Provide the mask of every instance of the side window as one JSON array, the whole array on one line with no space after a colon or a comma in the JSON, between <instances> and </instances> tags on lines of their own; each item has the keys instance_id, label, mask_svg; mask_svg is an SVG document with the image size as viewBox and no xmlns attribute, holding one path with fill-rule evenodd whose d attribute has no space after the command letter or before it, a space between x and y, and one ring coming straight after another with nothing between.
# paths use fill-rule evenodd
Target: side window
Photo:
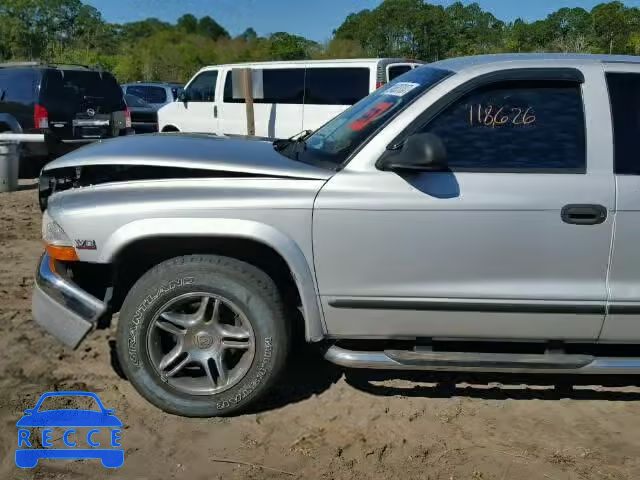
<instances>
[{"instance_id":1,"label":"side window","mask_svg":"<svg viewBox=\"0 0 640 480\"><path fill-rule=\"evenodd\" d=\"M10 82L6 71L0 69L0 98L3 98L0 101L8 101L8 89Z\"/></svg>"},{"instance_id":2,"label":"side window","mask_svg":"<svg viewBox=\"0 0 640 480\"><path fill-rule=\"evenodd\" d=\"M199 74L189 85L186 89L186 95L188 100L192 102L215 102L215 92L218 74L218 71L213 70L211 71L206 71Z\"/></svg>"},{"instance_id":3,"label":"side window","mask_svg":"<svg viewBox=\"0 0 640 480\"><path fill-rule=\"evenodd\" d=\"M303 68L289 69L263 69L263 85L264 99L255 99L253 103L299 104L303 104L304 82L304 78L305 72ZM233 99L232 72L229 71L226 76L224 90L224 103L244 103L244 99Z\"/></svg>"},{"instance_id":4,"label":"side window","mask_svg":"<svg viewBox=\"0 0 640 480\"><path fill-rule=\"evenodd\" d=\"M447 149L448 163L452 169L474 171L517 172L582 173L586 172L586 148L584 112L580 85L573 81L514 81L492 84L475 90L460 98L429 122L421 130L435 134L443 140Z\"/></svg>"},{"instance_id":5,"label":"side window","mask_svg":"<svg viewBox=\"0 0 640 480\"><path fill-rule=\"evenodd\" d=\"M638 138L640 134L640 74L628 73L607 73L606 77L609 91L612 113L614 136L614 146L615 174L621 174L640 175L640 162L637 157Z\"/></svg>"},{"instance_id":6,"label":"side window","mask_svg":"<svg viewBox=\"0 0 640 480\"><path fill-rule=\"evenodd\" d=\"M35 101L35 83L37 74L35 69L18 69L14 70L8 69L2 73L2 77L0 80L0 96L4 95L4 101L25 104L33 104Z\"/></svg>"},{"instance_id":7,"label":"side window","mask_svg":"<svg viewBox=\"0 0 640 480\"><path fill-rule=\"evenodd\" d=\"M393 80L397 77L411 70L413 66L409 65L392 65L388 67L388 80L389 82Z\"/></svg>"},{"instance_id":8,"label":"side window","mask_svg":"<svg viewBox=\"0 0 640 480\"><path fill-rule=\"evenodd\" d=\"M369 95L370 75L370 70L367 68L326 68L308 67L306 73L305 104L330 105L353 105L363 98Z\"/></svg>"}]
</instances>

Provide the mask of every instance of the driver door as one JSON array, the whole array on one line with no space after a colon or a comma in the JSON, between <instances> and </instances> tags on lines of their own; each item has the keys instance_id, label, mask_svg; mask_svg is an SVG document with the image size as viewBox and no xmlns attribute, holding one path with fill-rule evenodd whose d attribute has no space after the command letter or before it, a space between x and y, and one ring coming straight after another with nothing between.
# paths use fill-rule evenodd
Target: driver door
<instances>
[{"instance_id":1,"label":"driver door","mask_svg":"<svg viewBox=\"0 0 640 480\"><path fill-rule=\"evenodd\" d=\"M610 153L597 146L611 144L607 105L599 100L603 86L602 72L592 71L583 83L579 80L525 79L502 81L496 79L452 93L450 102L425 112L425 123L411 129L438 135L446 145L449 171L408 173L381 171L374 166L378 158L369 158L355 166L349 164L331 179L318 195L314 211L313 240L316 274L328 332L333 337L400 338L420 337L486 339L595 340L603 324L606 294L606 275L611 243L614 190ZM576 205L598 205L605 210L605 218L583 223L565 214ZM598 118L602 128L591 129L587 139L585 126L592 118Z\"/></svg>"},{"instance_id":2,"label":"driver door","mask_svg":"<svg viewBox=\"0 0 640 480\"><path fill-rule=\"evenodd\" d=\"M218 133L218 121L216 97L216 90L219 70L207 70L198 74L187 86L184 91L185 101L178 100L176 103L178 106L176 115L178 116L177 123L179 129L184 132L207 133Z\"/></svg>"}]
</instances>

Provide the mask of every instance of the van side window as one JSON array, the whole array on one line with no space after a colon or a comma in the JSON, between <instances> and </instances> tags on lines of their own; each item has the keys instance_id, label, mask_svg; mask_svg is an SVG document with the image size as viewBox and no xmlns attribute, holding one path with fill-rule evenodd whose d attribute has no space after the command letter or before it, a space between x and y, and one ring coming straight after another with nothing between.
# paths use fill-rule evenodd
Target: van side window
<instances>
[{"instance_id":1,"label":"van side window","mask_svg":"<svg viewBox=\"0 0 640 480\"><path fill-rule=\"evenodd\" d=\"M370 70L367 68L328 68L308 67L306 75L305 104L330 105L353 105L369 94L370 76Z\"/></svg>"},{"instance_id":2,"label":"van side window","mask_svg":"<svg viewBox=\"0 0 640 480\"><path fill-rule=\"evenodd\" d=\"M218 74L218 71L213 70L211 71L206 71L201 73L190 83L185 92L188 100L192 102L215 102L215 92Z\"/></svg>"},{"instance_id":3,"label":"van side window","mask_svg":"<svg viewBox=\"0 0 640 480\"><path fill-rule=\"evenodd\" d=\"M388 67L388 80L389 82L393 80L397 77L411 70L413 68L409 65L399 65L393 66L393 65Z\"/></svg>"},{"instance_id":4,"label":"van side window","mask_svg":"<svg viewBox=\"0 0 640 480\"><path fill-rule=\"evenodd\" d=\"M614 169L616 174L640 175L640 163L637 157L638 136L640 135L640 74L630 73L607 73L606 75L612 112L614 140Z\"/></svg>"},{"instance_id":5,"label":"van side window","mask_svg":"<svg viewBox=\"0 0 640 480\"><path fill-rule=\"evenodd\" d=\"M254 99L254 103L299 104L303 104L304 82L304 78L305 72L303 68L290 68L286 69L263 69L263 86L264 98L260 99ZM224 90L224 103L244 103L244 99L233 99L232 73L230 70L226 75Z\"/></svg>"},{"instance_id":6,"label":"van side window","mask_svg":"<svg viewBox=\"0 0 640 480\"><path fill-rule=\"evenodd\" d=\"M492 84L476 89L457 100L424 126L421 131L433 133L440 137L446 145L449 166L454 170L461 171L527 172L550 173L586 173L586 147L584 111L580 85L574 82L541 80L537 81L511 81Z\"/></svg>"}]
</instances>

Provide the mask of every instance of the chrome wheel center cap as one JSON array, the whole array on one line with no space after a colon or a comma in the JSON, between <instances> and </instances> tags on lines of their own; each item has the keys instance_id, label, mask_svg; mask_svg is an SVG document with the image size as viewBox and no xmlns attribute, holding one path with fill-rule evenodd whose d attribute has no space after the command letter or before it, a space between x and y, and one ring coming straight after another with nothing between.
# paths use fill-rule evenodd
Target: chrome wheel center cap
<instances>
[{"instance_id":1,"label":"chrome wheel center cap","mask_svg":"<svg viewBox=\"0 0 640 480\"><path fill-rule=\"evenodd\" d=\"M206 332L201 332L195 335L195 342L197 347L202 350L210 349L212 347L217 343L217 339L212 335Z\"/></svg>"}]
</instances>

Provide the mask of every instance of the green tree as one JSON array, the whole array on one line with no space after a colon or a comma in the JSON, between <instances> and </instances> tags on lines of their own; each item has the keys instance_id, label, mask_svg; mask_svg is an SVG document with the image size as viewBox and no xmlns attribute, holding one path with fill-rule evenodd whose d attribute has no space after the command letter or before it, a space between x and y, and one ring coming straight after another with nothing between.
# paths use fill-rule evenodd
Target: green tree
<instances>
[{"instance_id":1,"label":"green tree","mask_svg":"<svg viewBox=\"0 0 640 480\"><path fill-rule=\"evenodd\" d=\"M596 44L600 51L608 53L622 52L627 43L631 31L625 6L619 0L605 4L601 4L594 7L591 12Z\"/></svg>"},{"instance_id":2,"label":"green tree","mask_svg":"<svg viewBox=\"0 0 640 480\"><path fill-rule=\"evenodd\" d=\"M374 27L375 20L374 15L370 10L363 10L357 13L353 13L348 15L345 20L334 32L334 39L349 40L359 43L367 54L371 55L375 55L374 34L370 29Z\"/></svg>"},{"instance_id":3,"label":"green tree","mask_svg":"<svg viewBox=\"0 0 640 480\"><path fill-rule=\"evenodd\" d=\"M193 34L197 33L198 27L198 19L194 15L190 14L186 14L182 16L177 20L176 27L180 30L184 32L189 34Z\"/></svg>"},{"instance_id":4,"label":"green tree","mask_svg":"<svg viewBox=\"0 0 640 480\"><path fill-rule=\"evenodd\" d=\"M123 24L118 28L118 32L121 44L125 46L137 42L141 39L150 37L162 31L168 31L173 28L171 24L159 20L155 18L149 18L142 21L132 22Z\"/></svg>"},{"instance_id":5,"label":"green tree","mask_svg":"<svg viewBox=\"0 0 640 480\"><path fill-rule=\"evenodd\" d=\"M210 16L205 16L200 19L198 23L197 32L199 34L214 40L221 38L229 38L228 32L214 20Z\"/></svg>"},{"instance_id":6,"label":"green tree","mask_svg":"<svg viewBox=\"0 0 640 480\"><path fill-rule=\"evenodd\" d=\"M592 21L590 13L581 8L563 8L549 15L546 20L548 27L548 33L551 38L550 43L553 49L565 52L587 52L590 48L590 41L593 35L592 26Z\"/></svg>"},{"instance_id":7,"label":"green tree","mask_svg":"<svg viewBox=\"0 0 640 480\"><path fill-rule=\"evenodd\" d=\"M236 38L249 42L251 42L257 40L258 36L256 32L253 28L249 27L241 34Z\"/></svg>"},{"instance_id":8,"label":"green tree","mask_svg":"<svg viewBox=\"0 0 640 480\"><path fill-rule=\"evenodd\" d=\"M0 24L3 28L0 32L0 42L4 45L3 50L9 51L9 56L20 58L40 58L49 59L57 48L73 39L73 32L75 21L82 9L86 10L80 0L3 0L0 4Z\"/></svg>"},{"instance_id":9,"label":"green tree","mask_svg":"<svg viewBox=\"0 0 640 480\"><path fill-rule=\"evenodd\" d=\"M273 34L269 38L269 59L274 60L293 60L309 58L308 50L316 43L307 40L302 37L283 32L278 32Z\"/></svg>"},{"instance_id":10,"label":"green tree","mask_svg":"<svg viewBox=\"0 0 640 480\"><path fill-rule=\"evenodd\" d=\"M555 51L568 52L605 52L640 54L640 8L627 7L620 1L599 4L590 11L579 8L562 8L541 19L530 22L519 19L507 24L476 4L457 1L446 8L421 0L384 0L375 8L350 14L336 29L332 38L323 45L291 33L279 32L260 38L252 27L232 39L224 27L208 16L198 19L193 15L185 14L172 24L153 18L119 25L106 23L96 9L78 0L0 0L0 59L37 59L88 64L100 64L115 71L120 80L186 80L201 66L207 64L265 60L288 60L310 58L351 58L365 56L403 56L432 61L449 56L501 52Z\"/></svg>"},{"instance_id":11,"label":"green tree","mask_svg":"<svg viewBox=\"0 0 640 480\"><path fill-rule=\"evenodd\" d=\"M317 59L351 58L360 58L366 55L361 45L358 41L350 39L334 38L328 42L320 49L313 54L312 53L312 58Z\"/></svg>"},{"instance_id":12,"label":"green tree","mask_svg":"<svg viewBox=\"0 0 640 480\"><path fill-rule=\"evenodd\" d=\"M485 11L476 3L465 5L458 1L450 6L446 10L452 26L453 47L450 53L454 55L468 55L488 53L492 53L503 50L503 41L506 31L506 25L490 13Z\"/></svg>"}]
</instances>

